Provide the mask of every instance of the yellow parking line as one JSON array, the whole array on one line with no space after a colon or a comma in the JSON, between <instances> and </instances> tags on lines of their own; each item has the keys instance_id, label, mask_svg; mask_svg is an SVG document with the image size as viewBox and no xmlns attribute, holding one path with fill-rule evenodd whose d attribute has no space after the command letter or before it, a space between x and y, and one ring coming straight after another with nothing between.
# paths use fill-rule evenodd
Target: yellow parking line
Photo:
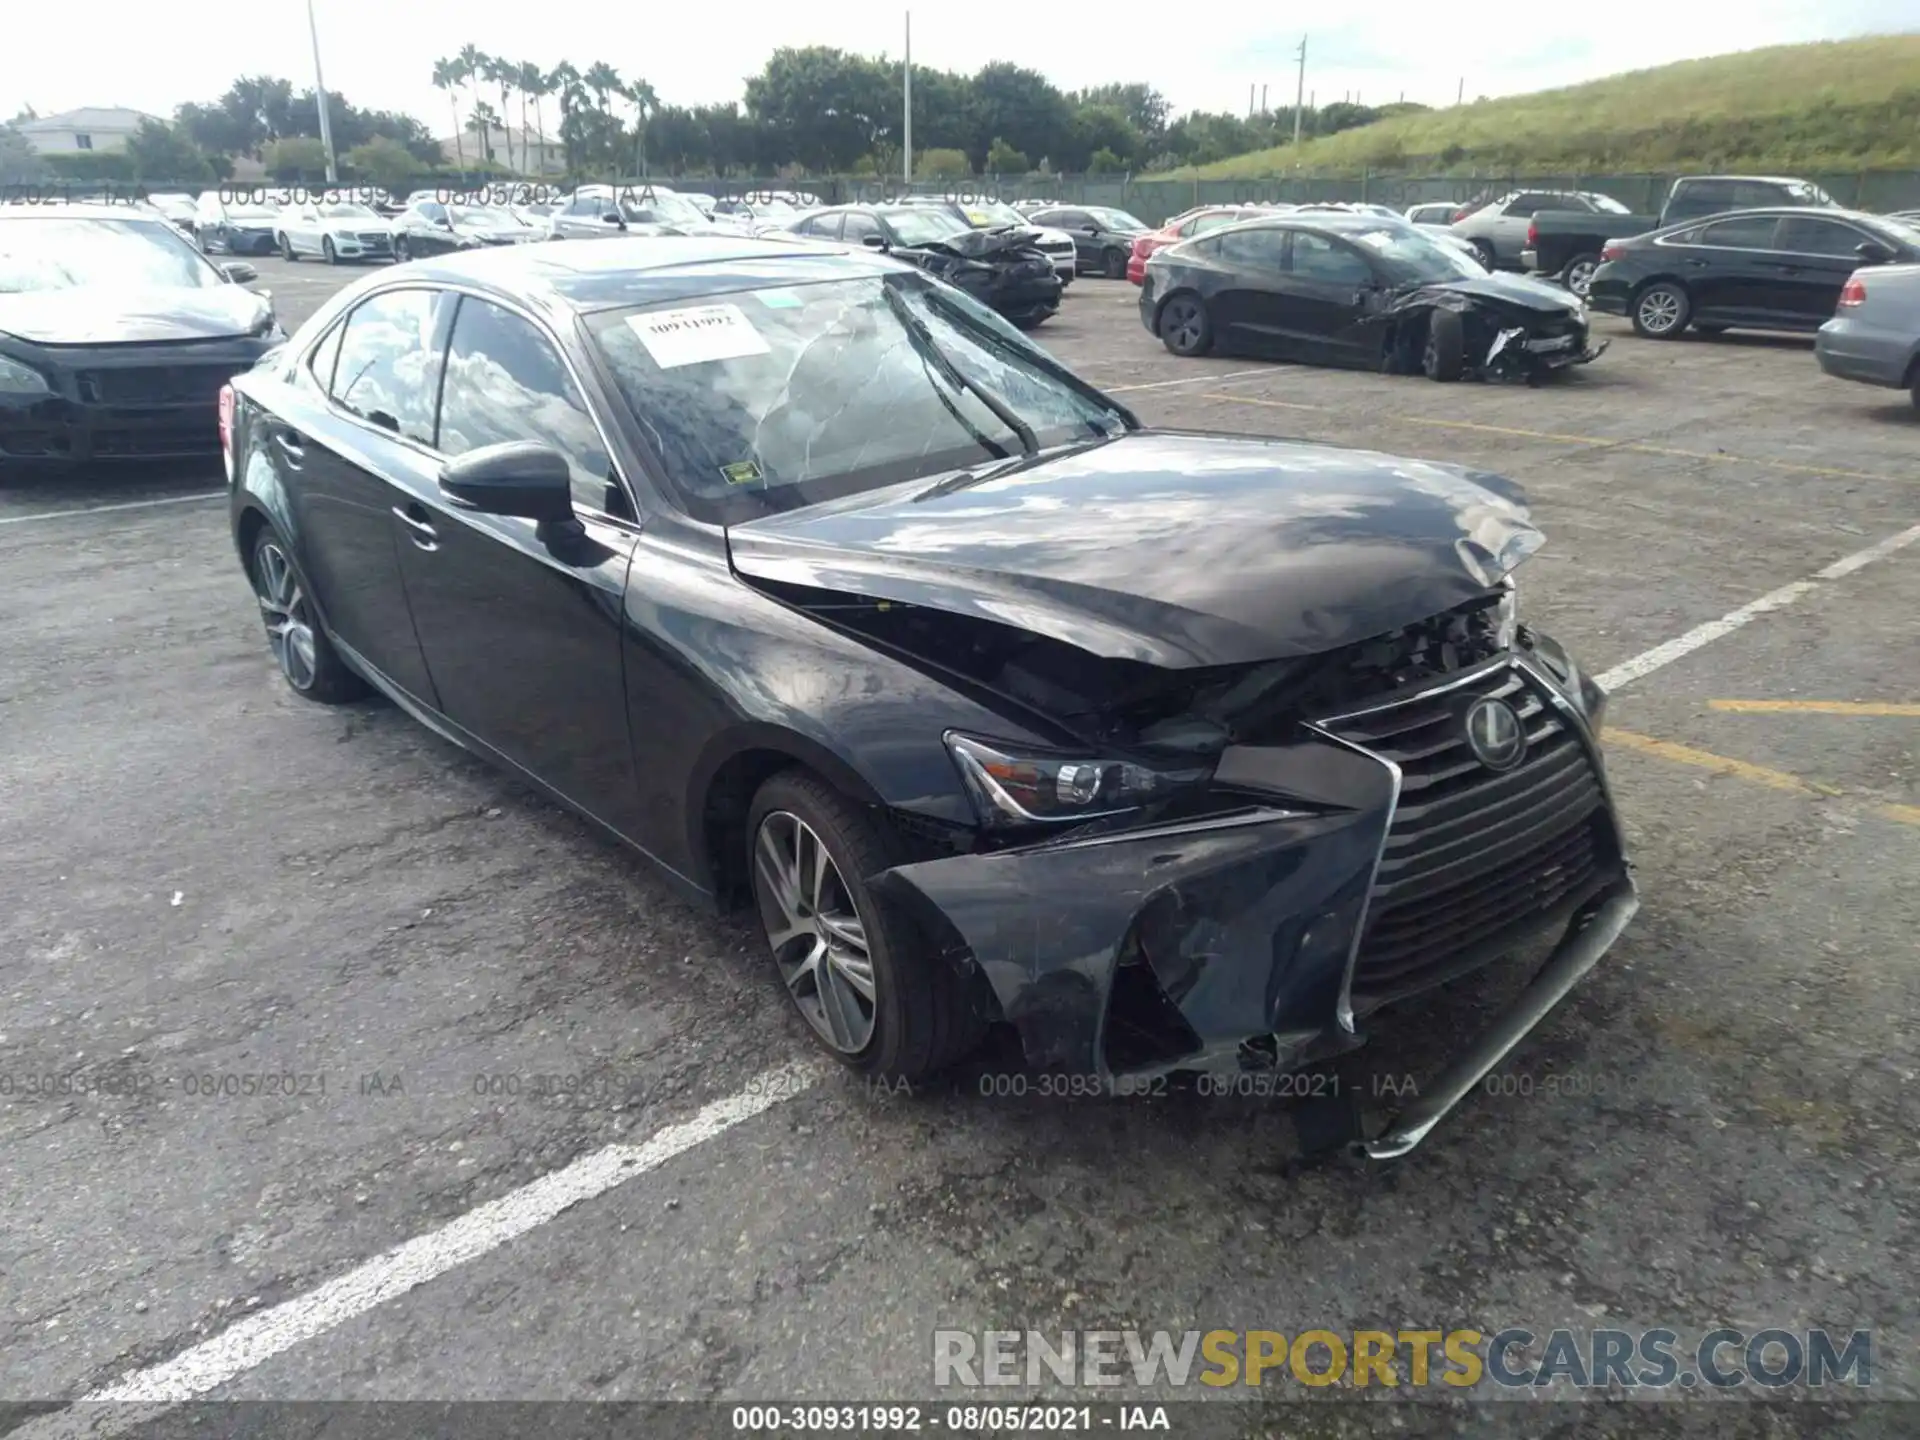
<instances>
[{"instance_id":1,"label":"yellow parking line","mask_svg":"<svg viewBox=\"0 0 1920 1440\"><path fill-rule=\"evenodd\" d=\"M1609 726L1604 737L1607 746L1618 746L1674 762L1693 766L1781 791L1813 797L1853 799L1837 788L1747 762ZM1867 803L1866 809L1899 823L1920 826L1920 807L1876 801Z\"/></svg>"},{"instance_id":2,"label":"yellow parking line","mask_svg":"<svg viewBox=\"0 0 1920 1440\"><path fill-rule=\"evenodd\" d=\"M1755 700L1715 699L1709 701L1709 708L1720 711L1739 713L1802 713L1836 715L1894 717L1920 717L1920 704L1805 700Z\"/></svg>"},{"instance_id":3,"label":"yellow parking line","mask_svg":"<svg viewBox=\"0 0 1920 1440\"><path fill-rule=\"evenodd\" d=\"M1800 474L1895 483L1911 483L1909 478L1718 452L1704 452L1605 438L1414 415L1388 415L1380 417L1392 423L1474 432L1599 449L1614 449L1664 457L1761 466ZM1326 411L1334 407L1266 400L1220 392L1203 392L1203 397L1251 405L1292 409Z\"/></svg>"}]
</instances>

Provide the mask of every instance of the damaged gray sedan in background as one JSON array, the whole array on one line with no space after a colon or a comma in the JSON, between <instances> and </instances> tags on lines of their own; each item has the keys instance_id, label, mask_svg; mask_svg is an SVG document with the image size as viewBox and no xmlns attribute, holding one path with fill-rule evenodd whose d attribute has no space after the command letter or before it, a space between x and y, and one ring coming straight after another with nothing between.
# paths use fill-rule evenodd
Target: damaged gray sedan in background
<instances>
[{"instance_id":1,"label":"damaged gray sedan in background","mask_svg":"<svg viewBox=\"0 0 1920 1440\"><path fill-rule=\"evenodd\" d=\"M1243 223L1154 253L1147 262L1139 303L1142 324L1178 356L1230 352L1319 365L1363 368L1449 381L1465 378L1534 383L1559 370L1593 361L1607 346L1593 343L1584 300L1544 281L1486 271L1478 262L1406 221L1359 214L1297 212Z\"/></svg>"},{"instance_id":2,"label":"damaged gray sedan in background","mask_svg":"<svg viewBox=\"0 0 1920 1440\"><path fill-rule=\"evenodd\" d=\"M1369 1017L1539 942L1551 949L1531 983L1399 1117L1357 1143L1375 1157L1408 1151L1601 959L1638 904L1599 749L1605 696L1561 647L1523 622L1512 572L1544 542L1514 485L1461 467L1316 444L1149 429L982 304L901 260L855 245L664 237L464 252L350 285L222 398L234 537L284 679L303 698L334 704L376 687L429 726L585 814L655 863L696 902L754 907L778 979L818 1042L849 1067L890 1079L930 1076L1008 1026L1031 1063L1108 1094L1194 1072L1289 1072L1362 1045ZM423 338L425 375L446 377L416 446L325 397L363 383L360 333L390 335L398 315ZM390 486L406 537L377 596L315 478L277 443L290 427L341 461L329 482ZM478 386L451 356L508 328L573 384L569 414Z\"/></svg>"}]
</instances>

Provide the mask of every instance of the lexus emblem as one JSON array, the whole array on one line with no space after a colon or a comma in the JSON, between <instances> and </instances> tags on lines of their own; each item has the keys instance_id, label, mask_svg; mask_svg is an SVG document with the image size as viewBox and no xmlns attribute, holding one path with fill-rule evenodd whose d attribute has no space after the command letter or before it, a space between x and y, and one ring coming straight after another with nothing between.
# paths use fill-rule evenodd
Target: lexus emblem
<instances>
[{"instance_id":1,"label":"lexus emblem","mask_svg":"<svg viewBox=\"0 0 1920 1440\"><path fill-rule=\"evenodd\" d=\"M1483 765L1497 773L1514 769L1525 757L1527 740L1519 715L1506 701L1493 698L1481 698L1466 712L1464 729L1469 747Z\"/></svg>"}]
</instances>

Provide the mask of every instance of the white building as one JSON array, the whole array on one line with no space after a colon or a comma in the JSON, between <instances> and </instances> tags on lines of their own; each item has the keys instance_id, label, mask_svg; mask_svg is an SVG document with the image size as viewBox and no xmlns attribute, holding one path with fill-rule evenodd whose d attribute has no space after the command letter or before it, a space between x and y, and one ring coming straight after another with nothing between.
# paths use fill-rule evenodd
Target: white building
<instances>
[{"instance_id":1,"label":"white building","mask_svg":"<svg viewBox=\"0 0 1920 1440\"><path fill-rule=\"evenodd\" d=\"M55 115L17 122L15 126L37 154L67 154L92 151L111 152L124 150L128 139L136 133L144 121L159 118L125 107L85 107Z\"/></svg>"},{"instance_id":2,"label":"white building","mask_svg":"<svg viewBox=\"0 0 1920 1440\"><path fill-rule=\"evenodd\" d=\"M459 136L458 145L452 136L436 139L447 163L458 163L463 159L470 164L483 158L489 148L495 162L522 174L539 175L564 173L565 155L563 144L535 130L495 126L491 128L484 148L479 133L469 130Z\"/></svg>"}]
</instances>

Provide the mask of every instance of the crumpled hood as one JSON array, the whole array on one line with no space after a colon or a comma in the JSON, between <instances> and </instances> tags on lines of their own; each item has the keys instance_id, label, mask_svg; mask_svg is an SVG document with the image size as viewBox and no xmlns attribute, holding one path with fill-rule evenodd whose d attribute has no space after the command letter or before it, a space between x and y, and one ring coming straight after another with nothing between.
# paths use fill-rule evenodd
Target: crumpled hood
<instances>
[{"instance_id":1,"label":"crumpled hood","mask_svg":"<svg viewBox=\"0 0 1920 1440\"><path fill-rule=\"evenodd\" d=\"M1009 227L998 230L969 230L927 245L913 248L949 251L964 258L979 260L991 259L1011 251L1032 247L1038 232L1028 227Z\"/></svg>"},{"instance_id":2,"label":"crumpled hood","mask_svg":"<svg viewBox=\"0 0 1920 1440\"><path fill-rule=\"evenodd\" d=\"M1233 664L1316 653L1371 637L1484 595L1543 542L1518 488L1503 478L1454 466L1310 443L1148 430L1068 453L998 466L987 479L927 499L924 480L747 522L727 531L733 565L742 576L930 607L1008 624L1100 654L1173 668Z\"/></svg>"},{"instance_id":3,"label":"crumpled hood","mask_svg":"<svg viewBox=\"0 0 1920 1440\"><path fill-rule=\"evenodd\" d=\"M269 300L239 285L227 284L203 288L95 286L16 294L0 293L0 334L46 345L87 345L208 339L253 334L272 314Z\"/></svg>"},{"instance_id":4,"label":"crumpled hood","mask_svg":"<svg viewBox=\"0 0 1920 1440\"><path fill-rule=\"evenodd\" d=\"M1563 311L1578 316L1582 310L1581 300L1562 287L1535 278L1503 272L1490 272L1484 275L1437 282L1421 286L1421 290L1443 290L1538 311Z\"/></svg>"}]
</instances>

